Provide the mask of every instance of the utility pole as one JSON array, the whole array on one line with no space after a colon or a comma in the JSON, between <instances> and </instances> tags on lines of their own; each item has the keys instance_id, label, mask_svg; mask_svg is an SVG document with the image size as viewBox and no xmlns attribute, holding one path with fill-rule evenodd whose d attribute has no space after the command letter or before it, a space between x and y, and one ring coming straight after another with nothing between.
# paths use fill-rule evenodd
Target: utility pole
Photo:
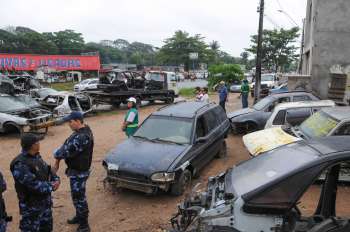
<instances>
[{"instance_id":1,"label":"utility pole","mask_svg":"<svg viewBox=\"0 0 350 232\"><path fill-rule=\"evenodd\" d=\"M262 42L263 30L264 10L264 0L260 0L260 6L258 7L258 11L260 14L259 21L259 25L257 47L256 67L255 81L254 92L255 102L256 102L260 99L261 79L261 75L262 55Z\"/></svg>"},{"instance_id":2,"label":"utility pole","mask_svg":"<svg viewBox=\"0 0 350 232\"><path fill-rule=\"evenodd\" d=\"M304 50L304 46L305 30L305 19L303 19L302 37L301 42L300 53L300 57L298 67L298 73L301 74L302 74L303 57Z\"/></svg>"}]
</instances>

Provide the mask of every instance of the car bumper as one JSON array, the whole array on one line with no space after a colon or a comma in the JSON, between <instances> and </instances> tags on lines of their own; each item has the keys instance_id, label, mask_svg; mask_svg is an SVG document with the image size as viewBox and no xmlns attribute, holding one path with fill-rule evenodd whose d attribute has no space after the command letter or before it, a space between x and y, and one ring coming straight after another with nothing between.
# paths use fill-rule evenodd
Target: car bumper
<instances>
[{"instance_id":1,"label":"car bumper","mask_svg":"<svg viewBox=\"0 0 350 232\"><path fill-rule=\"evenodd\" d=\"M143 192L149 194L153 194L159 191L160 190L164 191L168 191L170 186L170 183L156 183L148 181L140 180L134 178L122 177L117 175L113 173L113 174L108 171L107 178L106 177L107 182L114 186L118 188L122 188Z\"/></svg>"}]
</instances>

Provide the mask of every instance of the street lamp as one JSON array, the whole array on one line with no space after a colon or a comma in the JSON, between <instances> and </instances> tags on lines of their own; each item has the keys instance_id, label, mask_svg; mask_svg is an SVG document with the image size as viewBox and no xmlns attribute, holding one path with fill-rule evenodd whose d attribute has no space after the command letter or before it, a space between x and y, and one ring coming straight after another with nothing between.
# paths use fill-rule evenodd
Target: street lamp
<instances>
[{"instance_id":1,"label":"street lamp","mask_svg":"<svg viewBox=\"0 0 350 232\"><path fill-rule=\"evenodd\" d=\"M279 9L281 10L278 10L278 12L285 14L295 26L299 27L299 26L295 21L288 13L283 10Z\"/></svg>"}]
</instances>

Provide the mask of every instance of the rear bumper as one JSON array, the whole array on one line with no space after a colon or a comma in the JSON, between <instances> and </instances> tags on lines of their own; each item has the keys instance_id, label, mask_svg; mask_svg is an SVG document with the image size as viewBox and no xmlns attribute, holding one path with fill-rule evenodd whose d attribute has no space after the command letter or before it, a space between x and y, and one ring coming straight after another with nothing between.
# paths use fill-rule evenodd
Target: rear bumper
<instances>
[{"instance_id":1,"label":"rear bumper","mask_svg":"<svg viewBox=\"0 0 350 232\"><path fill-rule=\"evenodd\" d=\"M108 183L115 186L115 187L128 189L143 192L149 194L153 194L159 191L160 190L164 191L168 191L171 184L167 183L147 183L136 180L123 177L119 177L112 175L108 175L107 178Z\"/></svg>"}]
</instances>

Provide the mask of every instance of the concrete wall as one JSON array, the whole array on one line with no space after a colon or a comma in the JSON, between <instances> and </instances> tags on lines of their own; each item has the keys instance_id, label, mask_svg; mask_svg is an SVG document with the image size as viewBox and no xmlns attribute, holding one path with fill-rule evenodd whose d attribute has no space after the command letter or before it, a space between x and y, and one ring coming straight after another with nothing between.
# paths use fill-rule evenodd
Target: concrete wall
<instances>
[{"instance_id":1,"label":"concrete wall","mask_svg":"<svg viewBox=\"0 0 350 232\"><path fill-rule=\"evenodd\" d=\"M330 79L330 68L335 64L346 66L350 64L350 0L309 0L307 9L310 9L310 4L312 4L312 21L310 27L306 26L304 59L302 73L311 75L311 83L313 91L314 91L323 98L327 98ZM308 51L310 52L309 67L308 71L307 69L307 61L306 57ZM307 17L311 13L307 12Z\"/></svg>"},{"instance_id":2,"label":"concrete wall","mask_svg":"<svg viewBox=\"0 0 350 232\"><path fill-rule=\"evenodd\" d=\"M288 89L289 91L300 90L305 90L309 92L311 92L312 91L310 79L311 79L311 77L307 75L286 75L288 76L284 76L288 79Z\"/></svg>"}]
</instances>

